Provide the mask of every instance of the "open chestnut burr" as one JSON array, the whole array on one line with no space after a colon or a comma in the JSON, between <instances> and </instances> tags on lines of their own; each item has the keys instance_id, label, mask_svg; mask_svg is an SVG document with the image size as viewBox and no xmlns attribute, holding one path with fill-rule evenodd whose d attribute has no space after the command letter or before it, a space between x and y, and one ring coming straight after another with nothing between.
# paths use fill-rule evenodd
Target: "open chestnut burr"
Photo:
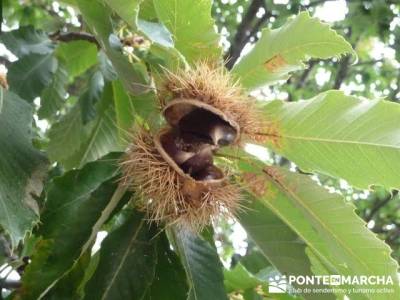
<instances>
[{"instance_id":1,"label":"open chestnut burr","mask_svg":"<svg viewBox=\"0 0 400 300\"><path fill-rule=\"evenodd\" d=\"M213 153L220 147L235 143L239 137L239 127L236 122L230 120L220 111L212 106L194 99L177 99L170 102L163 110L163 114L171 129L160 135L161 145L163 149L184 173L199 181L219 180L224 178L223 172L213 165Z\"/></svg>"},{"instance_id":2,"label":"open chestnut burr","mask_svg":"<svg viewBox=\"0 0 400 300\"><path fill-rule=\"evenodd\" d=\"M213 164L213 151L215 147L209 144L202 142L194 136L191 135L189 142L180 136L178 131L173 129L169 129L159 135L159 141L155 141L169 157L184 173L191 176L197 173L209 165Z\"/></svg>"},{"instance_id":3,"label":"open chestnut burr","mask_svg":"<svg viewBox=\"0 0 400 300\"><path fill-rule=\"evenodd\" d=\"M214 165L213 154L223 145L236 142L238 135L237 126L234 122L232 127L224 115L216 109L194 99L179 99L170 102L162 111L169 126L163 129L155 136L154 141L155 146L161 156L176 173L179 183L178 198L185 209L185 213L181 213L185 221L189 215L190 223L204 225L205 220L216 214L224 207L233 207L238 197L238 188L230 184L224 172ZM199 224L192 220L202 220Z\"/></svg>"},{"instance_id":4,"label":"open chestnut burr","mask_svg":"<svg viewBox=\"0 0 400 300\"><path fill-rule=\"evenodd\" d=\"M238 204L239 194L239 188L228 181L225 173L213 164L212 157L208 151L212 151L216 146L208 144L200 144L193 148L185 148L176 137L176 133L168 127L161 130L158 134L154 135L144 128L139 128L135 131L131 145L121 163L123 175L122 182L137 193L139 200L138 204L146 211L150 220L157 222L163 222L167 224L176 224L197 231L209 223L211 219L221 214L232 214Z\"/></svg>"},{"instance_id":5,"label":"open chestnut burr","mask_svg":"<svg viewBox=\"0 0 400 300\"><path fill-rule=\"evenodd\" d=\"M239 200L239 187L230 183L225 172L214 165L213 155L223 145L235 143L239 136L236 123L230 123L225 116L216 109L195 100L179 99L170 103L163 111L166 120L169 124L154 135L143 128L138 129L122 163L124 179L129 185L142 194L143 204L150 218L156 222L177 223L193 229L198 230L210 222L210 219L222 213L229 214L235 210Z\"/></svg>"},{"instance_id":6,"label":"open chestnut burr","mask_svg":"<svg viewBox=\"0 0 400 300\"><path fill-rule=\"evenodd\" d=\"M167 104L163 110L163 113L167 121L171 126L179 129L183 133L190 133L207 140L211 144L218 146L225 146L236 143L240 137L240 127L236 122L228 118L223 112L208 104L194 99L176 99Z\"/></svg>"},{"instance_id":7,"label":"open chestnut burr","mask_svg":"<svg viewBox=\"0 0 400 300\"><path fill-rule=\"evenodd\" d=\"M213 157L221 147L233 145L239 146L243 137L256 140L259 132L263 132L263 123L259 121L258 114L249 98L243 94L241 89L223 68L214 68L204 62L189 68L181 69L174 73L167 71L165 75L164 89L159 89L159 98L162 109L161 113L167 122L166 126L154 134L142 127L135 131L129 148L121 163L124 183L138 193L141 205L146 211L150 220L171 224L176 224L198 231L220 215L233 216L240 202L240 188L230 182L228 173L215 164Z\"/></svg>"}]
</instances>

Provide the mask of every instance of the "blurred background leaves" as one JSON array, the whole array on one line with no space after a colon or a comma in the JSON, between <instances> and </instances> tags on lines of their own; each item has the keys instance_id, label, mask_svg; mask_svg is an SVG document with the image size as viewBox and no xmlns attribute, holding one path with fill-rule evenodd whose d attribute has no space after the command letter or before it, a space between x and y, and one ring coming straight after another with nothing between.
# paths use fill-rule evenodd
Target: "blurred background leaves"
<instances>
[{"instance_id":1,"label":"blurred background leaves","mask_svg":"<svg viewBox=\"0 0 400 300\"><path fill-rule=\"evenodd\" d=\"M53 284L47 299L65 299L99 297L135 297L139 299L161 299L157 289L174 289L173 299L184 299L187 292L194 299L224 298L223 283L231 299L262 299L267 296L267 276L297 267L300 274L321 271L324 267L299 236L269 209L258 202L250 202L251 213L238 216L248 233L234 220L220 220L214 234L216 249L208 232L201 238L174 232L168 238L180 236L172 252L165 233L155 234L154 228L141 227L142 215L132 210L127 200L136 196L129 192L104 221L101 230L109 232L100 251L73 252L68 249L81 249L90 239L95 220L116 190L114 173L118 155L98 160L111 151L123 151L127 144L127 131L137 122L153 125L160 123L153 81L158 81L162 66L172 68L189 63L197 59L224 56L226 68L232 69L242 55L250 53L255 42L262 38L262 34L285 24L288 19L304 11L326 22L356 50L358 61L349 56L324 60L322 54L307 56L307 66L286 79L280 76L277 84L263 87L252 92L252 96L262 100L280 100L292 102L313 97L319 93L332 89L340 89L346 95L400 102L400 4L396 1L370 0L349 1L309 0L242 0L178 1L178 6L172 6L170 1L129 1L129 6L118 0L96 1L3 0L3 32L0 36L0 62L6 71L10 92L1 91L0 109L20 111L19 116L8 115L14 122L1 118L0 135L7 145L1 145L1 168L13 169L7 158L14 156L18 149L9 133L22 131L32 136L35 149L29 143L17 162L27 170L25 174L11 174L22 180L14 191L20 192L36 167L47 165L41 152L46 152L51 163L48 176L44 182L44 192L40 195L42 181L37 182L32 204L9 215L17 216L10 227L2 216L0 234L0 261L25 276L21 292L8 297L35 298ZM368 227L389 245L396 260L400 259L400 198L397 192L379 186L364 190L355 188L342 179L316 174L312 178L330 191L341 193L347 201L355 205L357 214L367 222ZM264 149L264 162L299 171L297 166L274 152ZM122 273L141 280L146 277L146 285L131 286ZM115 281L105 289L96 289L97 282L108 282L113 273ZM3 175L0 188L6 191L13 183ZM15 211L21 203L0 200ZM132 270L144 265L149 268L142 275ZM191 272L196 275L184 285L181 280ZM224 265L224 283L216 251ZM37 211L43 214L39 227L32 227L38 220ZM68 210L60 212L56 208L69 202ZM81 218L77 207L86 206L85 215ZM213 286L210 290L196 290L197 286ZM261 212L265 218L261 221L253 211ZM377 167L373 177L378 179L381 175ZM216 269L208 274L203 266ZM27 258L32 258L32 264L26 267ZM273 267L262 253L274 261ZM118 295L118 287L123 287L124 293ZM222 37L220 43L214 28ZM64 233L72 238L63 240ZM190 255L191 261L181 259ZM96 176L88 174L95 169ZM209 16L210 9L215 25ZM173 274L165 271L174 268Z\"/></svg>"}]
</instances>

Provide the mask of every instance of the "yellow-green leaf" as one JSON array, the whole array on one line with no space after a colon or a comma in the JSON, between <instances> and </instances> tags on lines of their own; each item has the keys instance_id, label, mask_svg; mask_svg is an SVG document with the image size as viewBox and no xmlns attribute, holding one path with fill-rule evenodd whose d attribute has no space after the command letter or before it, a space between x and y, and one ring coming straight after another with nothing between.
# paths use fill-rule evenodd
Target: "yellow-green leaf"
<instances>
[{"instance_id":1,"label":"yellow-green leaf","mask_svg":"<svg viewBox=\"0 0 400 300\"><path fill-rule=\"evenodd\" d=\"M266 117L272 122L272 128L268 134L273 136L274 142L269 145L276 151L294 162L304 171L316 171L347 180L351 184L360 188L366 188L370 185L376 184L391 188L400 188L400 128L399 124L400 116L400 105L388 101L359 99L355 97L347 96L338 91L328 91L309 100L290 103L279 101L273 101L265 106Z\"/></svg>"},{"instance_id":2,"label":"yellow-green leaf","mask_svg":"<svg viewBox=\"0 0 400 300\"><path fill-rule=\"evenodd\" d=\"M325 59L333 57L338 57L347 53L356 54L351 46L344 38L340 36L326 24L320 22L317 18L312 18L307 12L303 12L294 18L288 20L282 27L272 30L267 28L263 30L260 40L255 44L254 48L235 65L232 71L240 78L242 85L249 89L253 89L279 80L288 78L290 72L297 71L306 66L302 63L310 58L318 58Z\"/></svg>"},{"instance_id":3,"label":"yellow-green leaf","mask_svg":"<svg viewBox=\"0 0 400 300\"><path fill-rule=\"evenodd\" d=\"M367 299L394 299L400 296L397 274L398 265L390 256L391 249L366 228L365 224L354 212L354 206L350 203L345 201L341 195L330 193L307 176L291 172L280 167L265 167L263 174L254 174L255 178L248 175L245 181L249 190L266 206L270 209L295 231L332 274L336 274L348 276L390 276L394 284L390 285L380 284L369 286L369 288L376 289L387 287L393 289L394 293L386 294L373 293L366 295Z\"/></svg>"}]
</instances>

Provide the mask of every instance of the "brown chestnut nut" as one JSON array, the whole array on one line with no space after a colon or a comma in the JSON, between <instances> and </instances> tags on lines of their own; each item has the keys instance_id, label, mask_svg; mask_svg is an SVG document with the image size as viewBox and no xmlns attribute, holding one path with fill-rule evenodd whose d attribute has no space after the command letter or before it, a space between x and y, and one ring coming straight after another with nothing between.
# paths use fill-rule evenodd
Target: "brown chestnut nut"
<instances>
[{"instance_id":1,"label":"brown chestnut nut","mask_svg":"<svg viewBox=\"0 0 400 300\"><path fill-rule=\"evenodd\" d=\"M191 175L198 172L203 169L208 165L212 165L213 163L213 156L212 149L213 148L208 145L203 145L201 149L193 156L187 160L182 164L180 166L185 173Z\"/></svg>"},{"instance_id":2,"label":"brown chestnut nut","mask_svg":"<svg viewBox=\"0 0 400 300\"><path fill-rule=\"evenodd\" d=\"M234 142L235 138L236 140L237 133L235 129L217 115L207 110L201 108L197 108L190 112L180 119L178 125L179 129L183 132L188 132L194 134L207 140L211 144L222 146L228 145Z\"/></svg>"},{"instance_id":3,"label":"brown chestnut nut","mask_svg":"<svg viewBox=\"0 0 400 300\"><path fill-rule=\"evenodd\" d=\"M192 133L190 132L182 132L182 130L179 134L179 147L183 150L189 152L193 152L195 153L199 151L206 146L215 149L216 147L212 145L210 140Z\"/></svg>"},{"instance_id":4,"label":"brown chestnut nut","mask_svg":"<svg viewBox=\"0 0 400 300\"><path fill-rule=\"evenodd\" d=\"M160 137L160 141L166 153L174 160L176 164L180 165L192 157L197 153L194 152L186 151L182 150L182 145L180 145L178 136L176 131L170 130L164 134Z\"/></svg>"},{"instance_id":5,"label":"brown chestnut nut","mask_svg":"<svg viewBox=\"0 0 400 300\"><path fill-rule=\"evenodd\" d=\"M224 124L220 124L213 127L210 132L210 135L215 144L219 145L220 146L226 146L232 144L236 138L236 132L231 126Z\"/></svg>"},{"instance_id":6,"label":"brown chestnut nut","mask_svg":"<svg viewBox=\"0 0 400 300\"><path fill-rule=\"evenodd\" d=\"M224 176L223 172L218 168L215 166L211 164L209 165L208 165L204 168L193 174L192 177L196 180L202 181L217 180L223 178Z\"/></svg>"}]
</instances>

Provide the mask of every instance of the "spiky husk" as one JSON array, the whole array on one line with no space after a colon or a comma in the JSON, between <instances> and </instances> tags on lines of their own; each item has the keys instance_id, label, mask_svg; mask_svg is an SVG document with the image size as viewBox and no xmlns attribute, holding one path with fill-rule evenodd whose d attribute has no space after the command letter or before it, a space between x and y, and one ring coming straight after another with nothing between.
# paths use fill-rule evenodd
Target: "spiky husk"
<instances>
[{"instance_id":1,"label":"spiky husk","mask_svg":"<svg viewBox=\"0 0 400 300\"><path fill-rule=\"evenodd\" d=\"M196 99L213 106L221 111L227 116L236 122L240 127L240 134L248 136L251 140L261 141L265 140L265 132L269 125L263 119L254 99L247 97L237 81L234 81L228 71L223 66L214 66L206 62L201 62L189 69L181 69L175 72L166 71L165 81L159 92L159 96L161 107L165 107L169 100L182 98L191 99Z\"/></svg>"},{"instance_id":2,"label":"spiky husk","mask_svg":"<svg viewBox=\"0 0 400 300\"><path fill-rule=\"evenodd\" d=\"M200 230L214 219L221 214L233 216L239 204L240 192L238 187L226 181L218 185L208 185L186 177L183 177L165 161L155 146L152 135L143 128L136 130L132 137L132 142L130 147L121 161L121 169L123 174L122 183L130 189L140 193L139 198L139 206L146 211L149 219L158 223L163 222L168 225L171 224L177 224L196 231ZM187 196L198 193L201 201L196 200L192 200Z\"/></svg>"}]
</instances>

